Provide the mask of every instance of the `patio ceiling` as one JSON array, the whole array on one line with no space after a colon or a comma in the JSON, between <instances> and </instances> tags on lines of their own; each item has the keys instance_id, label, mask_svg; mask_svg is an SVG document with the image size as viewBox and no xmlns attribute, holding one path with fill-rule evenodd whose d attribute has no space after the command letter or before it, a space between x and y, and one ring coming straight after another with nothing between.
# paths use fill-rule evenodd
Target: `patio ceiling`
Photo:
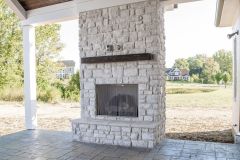
<instances>
[{"instance_id":1,"label":"patio ceiling","mask_svg":"<svg viewBox=\"0 0 240 160\"><path fill-rule=\"evenodd\" d=\"M18 2L22 5L25 10L30 10L39 8L48 6L57 4L66 2L71 1L73 0L18 0Z\"/></svg>"}]
</instances>

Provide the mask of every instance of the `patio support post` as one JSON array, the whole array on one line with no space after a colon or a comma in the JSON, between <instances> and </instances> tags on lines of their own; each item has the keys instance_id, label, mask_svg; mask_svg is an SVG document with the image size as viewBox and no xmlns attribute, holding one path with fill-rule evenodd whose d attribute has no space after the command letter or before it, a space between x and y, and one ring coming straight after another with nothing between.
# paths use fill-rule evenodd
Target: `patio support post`
<instances>
[{"instance_id":1,"label":"patio support post","mask_svg":"<svg viewBox=\"0 0 240 160\"><path fill-rule=\"evenodd\" d=\"M36 101L37 103L36 96L36 68L35 41L35 30L34 26L28 25L24 25L23 28L23 36L24 56L24 83L25 111L25 127L30 130L32 129L36 129L37 127L37 112Z\"/></svg>"}]
</instances>

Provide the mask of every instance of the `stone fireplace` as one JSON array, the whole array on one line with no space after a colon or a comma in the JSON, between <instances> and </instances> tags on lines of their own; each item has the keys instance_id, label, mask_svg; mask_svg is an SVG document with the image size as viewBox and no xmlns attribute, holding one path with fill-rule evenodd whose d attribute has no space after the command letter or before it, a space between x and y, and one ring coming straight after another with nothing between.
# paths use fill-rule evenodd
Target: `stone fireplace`
<instances>
[{"instance_id":1,"label":"stone fireplace","mask_svg":"<svg viewBox=\"0 0 240 160\"><path fill-rule=\"evenodd\" d=\"M163 19L164 10L159 0L149 0L141 2L85 12L79 14L80 43L81 67L81 118L72 121L72 130L74 140L82 142L104 144L118 145L132 147L137 147L152 148L164 138L165 128L165 68L164 64L165 56L164 17Z\"/></svg>"}]
</instances>

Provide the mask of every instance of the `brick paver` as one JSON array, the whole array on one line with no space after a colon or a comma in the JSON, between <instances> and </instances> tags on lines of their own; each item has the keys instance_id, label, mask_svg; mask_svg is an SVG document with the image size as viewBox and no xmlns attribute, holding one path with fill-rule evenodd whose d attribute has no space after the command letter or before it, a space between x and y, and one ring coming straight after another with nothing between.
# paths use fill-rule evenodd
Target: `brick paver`
<instances>
[{"instance_id":1,"label":"brick paver","mask_svg":"<svg viewBox=\"0 0 240 160\"><path fill-rule=\"evenodd\" d=\"M24 131L13 134L0 137L0 160L191 160L228 160L240 160L240 145L234 144L226 144L207 142L200 142L176 140L167 139L153 149L128 148L115 146L87 144L76 142L72 142L72 138L71 133L65 132L45 131L37 130L35 131Z\"/></svg>"}]
</instances>

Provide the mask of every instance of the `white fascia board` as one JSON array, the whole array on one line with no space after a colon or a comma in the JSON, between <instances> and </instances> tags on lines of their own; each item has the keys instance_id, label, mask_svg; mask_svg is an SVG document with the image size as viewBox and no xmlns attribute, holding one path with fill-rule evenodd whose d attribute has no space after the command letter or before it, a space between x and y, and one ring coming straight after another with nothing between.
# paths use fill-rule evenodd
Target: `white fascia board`
<instances>
[{"instance_id":1,"label":"white fascia board","mask_svg":"<svg viewBox=\"0 0 240 160\"><path fill-rule=\"evenodd\" d=\"M105 8L127 4L141 2L146 0L75 0L75 1L77 5L77 11L79 12L83 12L93 10Z\"/></svg>"},{"instance_id":2,"label":"white fascia board","mask_svg":"<svg viewBox=\"0 0 240 160\"><path fill-rule=\"evenodd\" d=\"M74 0L72 1L58 4L45 7L32 10L28 11L27 14L28 18L21 23L24 25L35 25L51 23L55 23L69 20L78 19L80 11L81 12L82 12L99 9L122 5L127 4L141 2L146 0ZM168 5L182 3L199 1L197 0L166 0L168 1L161 0L164 4Z\"/></svg>"},{"instance_id":3,"label":"white fascia board","mask_svg":"<svg viewBox=\"0 0 240 160\"><path fill-rule=\"evenodd\" d=\"M38 25L54 23L70 20L76 19L78 18L78 14L76 8L76 3L73 1L69 1L71 2L67 2L49 6L27 11L28 18L26 20L22 21L22 25Z\"/></svg>"},{"instance_id":4,"label":"white fascia board","mask_svg":"<svg viewBox=\"0 0 240 160\"><path fill-rule=\"evenodd\" d=\"M6 3L14 12L20 19L20 20L24 20L27 19L27 14L25 10L17 0L5 0Z\"/></svg>"},{"instance_id":5,"label":"white fascia board","mask_svg":"<svg viewBox=\"0 0 240 160\"><path fill-rule=\"evenodd\" d=\"M51 23L55 23L69 20L78 19L80 11L81 12L83 12L98 9L106 8L114 6L122 5L132 3L140 2L146 0L75 0L73 1L67 2L54 5L36 9L28 11L27 13L28 17L26 20L22 21L22 25L38 25Z\"/></svg>"}]
</instances>

